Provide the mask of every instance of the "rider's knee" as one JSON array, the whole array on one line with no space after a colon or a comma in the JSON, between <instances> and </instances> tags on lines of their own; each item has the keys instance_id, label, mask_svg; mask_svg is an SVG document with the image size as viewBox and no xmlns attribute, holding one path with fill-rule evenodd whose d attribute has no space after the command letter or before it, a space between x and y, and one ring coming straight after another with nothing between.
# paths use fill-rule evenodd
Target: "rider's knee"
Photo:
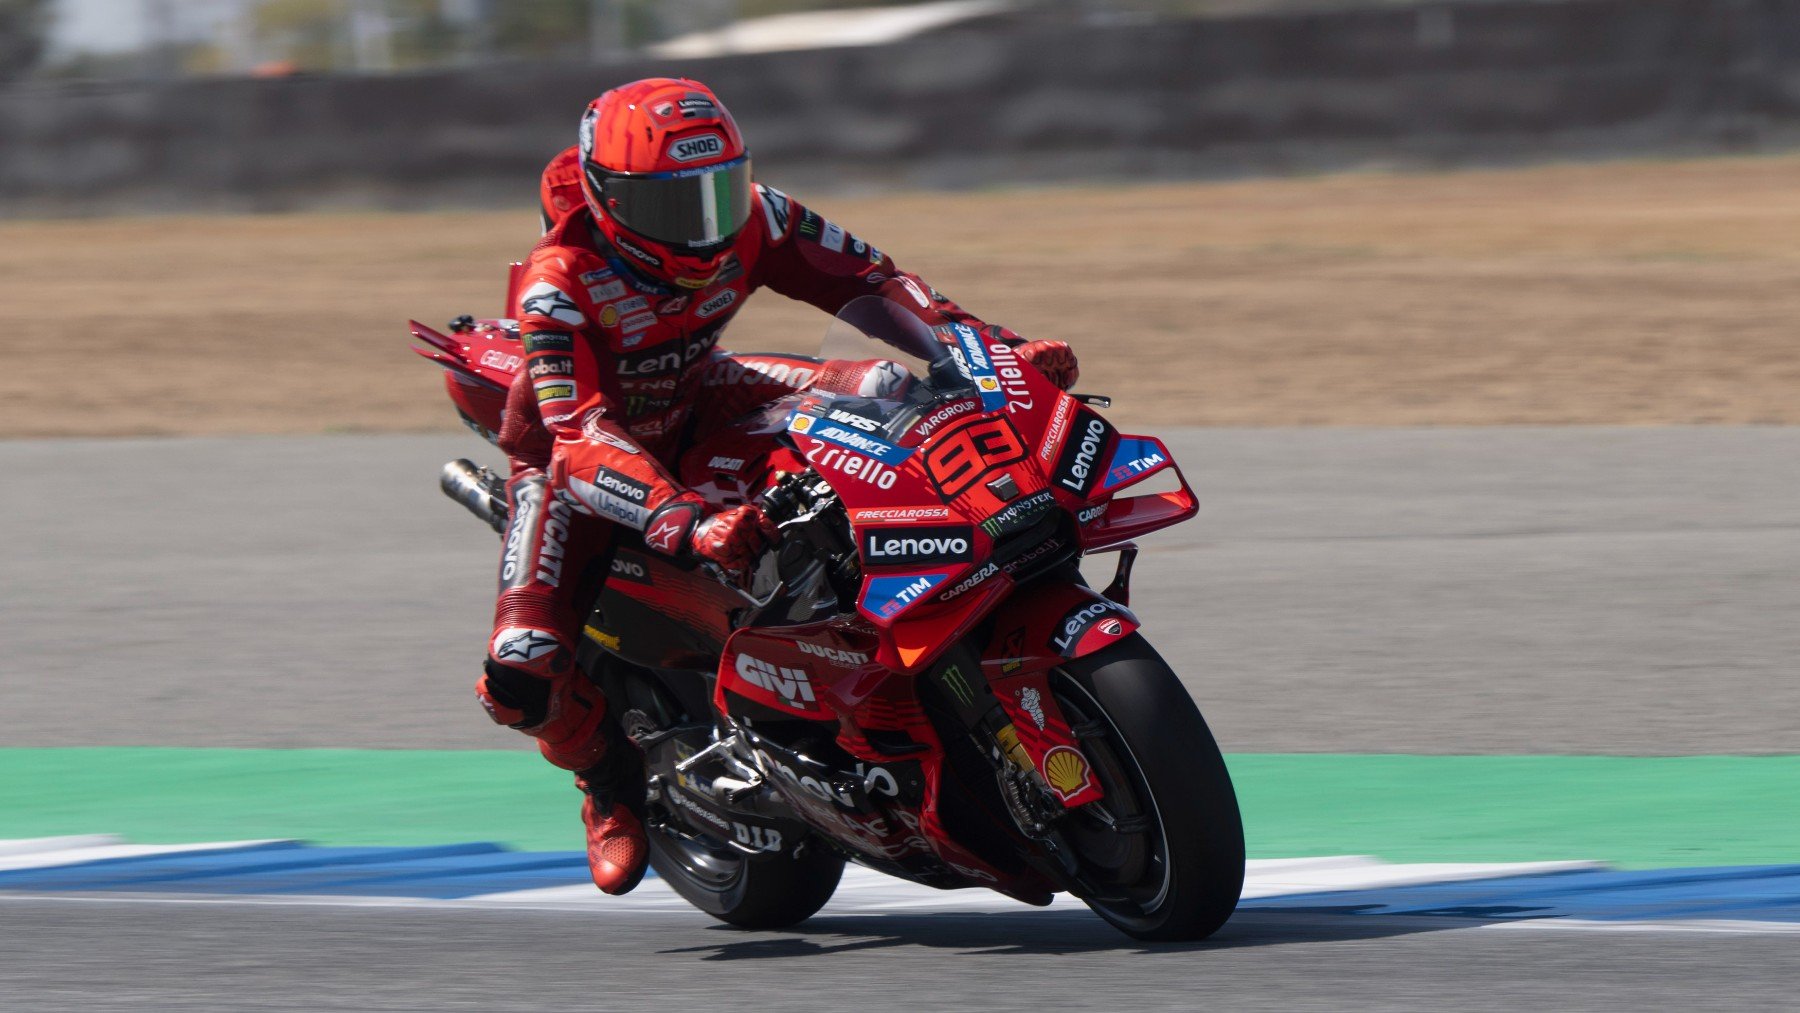
<instances>
[{"instance_id":1,"label":"rider's knee","mask_svg":"<svg viewBox=\"0 0 1800 1013\"><path fill-rule=\"evenodd\" d=\"M494 722L523 730L540 726L548 720L551 695L551 682L547 679L497 662L491 658L486 661L484 672L476 684L477 697Z\"/></svg>"}]
</instances>

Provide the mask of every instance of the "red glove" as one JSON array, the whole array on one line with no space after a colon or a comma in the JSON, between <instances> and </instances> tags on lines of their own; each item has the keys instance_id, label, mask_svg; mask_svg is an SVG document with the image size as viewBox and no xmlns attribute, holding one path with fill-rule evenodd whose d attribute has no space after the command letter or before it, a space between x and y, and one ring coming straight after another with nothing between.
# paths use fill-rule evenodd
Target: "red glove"
<instances>
[{"instance_id":1,"label":"red glove","mask_svg":"<svg viewBox=\"0 0 1800 1013\"><path fill-rule=\"evenodd\" d=\"M706 515L706 503L697 493L687 492L668 500L649 517L644 533L644 541L649 548L673 556L685 554L717 565L733 578L741 580L757 557L778 539L779 531L756 506L745 505Z\"/></svg>"},{"instance_id":2,"label":"red glove","mask_svg":"<svg viewBox=\"0 0 1800 1013\"><path fill-rule=\"evenodd\" d=\"M1014 350L1018 356L1042 372L1058 388L1066 391L1072 388L1079 378L1079 370L1076 357L1069 343L1061 341L1037 340L1019 346Z\"/></svg>"}]
</instances>

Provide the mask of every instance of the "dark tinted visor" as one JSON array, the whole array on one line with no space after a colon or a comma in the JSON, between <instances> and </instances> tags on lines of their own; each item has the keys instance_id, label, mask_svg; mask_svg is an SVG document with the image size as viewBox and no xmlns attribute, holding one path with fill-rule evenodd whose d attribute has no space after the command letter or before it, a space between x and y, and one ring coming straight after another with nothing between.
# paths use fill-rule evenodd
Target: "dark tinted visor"
<instances>
[{"instance_id":1,"label":"dark tinted visor","mask_svg":"<svg viewBox=\"0 0 1800 1013\"><path fill-rule=\"evenodd\" d=\"M630 230L651 239L677 246L707 246L730 238L742 228L751 213L751 164L747 156L729 162L673 172L635 175L611 175L591 165L585 166L591 187L600 194L606 213Z\"/></svg>"}]
</instances>

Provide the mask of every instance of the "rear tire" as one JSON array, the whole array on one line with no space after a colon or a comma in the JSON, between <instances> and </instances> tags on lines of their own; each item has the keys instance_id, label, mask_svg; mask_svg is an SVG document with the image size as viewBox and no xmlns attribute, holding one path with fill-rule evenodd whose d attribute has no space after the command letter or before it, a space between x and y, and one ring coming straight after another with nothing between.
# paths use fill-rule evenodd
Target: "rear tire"
<instances>
[{"instance_id":1,"label":"rear tire","mask_svg":"<svg viewBox=\"0 0 1800 1013\"><path fill-rule=\"evenodd\" d=\"M1097 805L1112 806L1114 817L1139 816L1146 829L1137 833L1111 832L1081 807L1070 812L1068 825L1088 828L1067 836L1085 865L1092 861L1097 878L1107 879L1104 897L1081 898L1100 916L1134 938L1162 941L1202 939L1216 931L1232 915L1241 894L1245 868L1245 852L1240 812L1228 771L1209 727L1175 673L1141 636L1134 635L1106 649L1058 668L1050 684L1072 722L1084 719L1101 725L1101 737L1082 742L1108 796Z\"/></svg>"},{"instance_id":2,"label":"rear tire","mask_svg":"<svg viewBox=\"0 0 1800 1013\"><path fill-rule=\"evenodd\" d=\"M799 923L816 913L833 896L845 866L842 858L811 841L803 845L799 856L789 852L749 857L734 849L701 836L688 837L668 828L647 827L650 865L679 894L696 907L723 922L750 929L777 929Z\"/></svg>"}]
</instances>

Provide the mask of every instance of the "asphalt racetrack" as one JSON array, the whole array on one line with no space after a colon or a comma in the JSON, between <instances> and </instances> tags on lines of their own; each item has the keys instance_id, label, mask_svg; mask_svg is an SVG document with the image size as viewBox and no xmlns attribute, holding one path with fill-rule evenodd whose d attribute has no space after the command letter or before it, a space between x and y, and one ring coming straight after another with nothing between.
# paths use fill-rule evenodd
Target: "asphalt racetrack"
<instances>
[{"instance_id":1,"label":"asphalt racetrack","mask_svg":"<svg viewBox=\"0 0 1800 1013\"><path fill-rule=\"evenodd\" d=\"M0 964L8 1011L172 1009L226 1013L247 1010L769 1010L1275 1010L1602 1010L1782 1008L1793 1002L1795 936L1649 932L1577 932L1539 927L1459 928L1445 920L1318 919L1283 913L1243 912L1206 944L1145 948L1109 930L1083 911L818 917L792 932L746 933L693 914L641 915L607 924L582 914L283 907L98 901L5 901L6 945Z\"/></svg>"},{"instance_id":2,"label":"asphalt racetrack","mask_svg":"<svg viewBox=\"0 0 1800 1013\"><path fill-rule=\"evenodd\" d=\"M1584 753L1800 753L1800 622L1800 427L1580 428L1189 430L1163 434L1203 500L1198 518L1146 541L1131 600L1151 639L1184 677L1227 752ZM11 530L0 550L0 673L9 715L0 746L151 745L525 748L523 738L488 724L472 697L491 612L498 539L437 491L438 466L457 455L492 464L498 455L471 435L0 441L0 512ZM1088 572L1104 583L1113 557L1095 556ZM72 689L93 703L71 707Z\"/></svg>"},{"instance_id":3,"label":"asphalt racetrack","mask_svg":"<svg viewBox=\"0 0 1800 1013\"><path fill-rule=\"evenodd\" d=\"M1213 430L1176 432L1169 443L1204 499L1199 519L1147 542L1133 598L1151 637L1181 672L1229 752L1800 753L1800 625L1800 428L1696 429ZM1795 937L1517 924L1462 928L1454 919L1315 918L1288 912L1243 912L1206 945L1144 949L1078 911L822 916L791 932L742 934L686 912L605 919L587 913L397 909L89 897L55 901L11 899L0 906L0 1005L10 1009L622 1009L626 1008L1197 1009L1776 1007L1793 1001ZM0 442L0 511L13 531L0 552L0 682L9 714L0 745L495 747L519 737L487 725L470 693L491 600L495 539L436 492L436 466L453 455L493 460L471 436Z\"/></svg>"}]
</instances>

